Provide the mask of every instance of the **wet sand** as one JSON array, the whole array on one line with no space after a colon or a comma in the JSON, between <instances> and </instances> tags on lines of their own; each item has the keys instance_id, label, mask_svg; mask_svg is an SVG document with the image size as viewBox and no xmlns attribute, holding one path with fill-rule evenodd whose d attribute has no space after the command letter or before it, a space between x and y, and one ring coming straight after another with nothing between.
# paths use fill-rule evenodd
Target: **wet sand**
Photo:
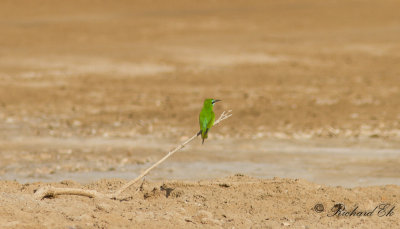
<instances>
[{"instance_id":1,"label":"wet sand","mask_svg":"<svg viewBox=\"0 0 400 229\"><path fill-rule=\"evenodd\" d=\"M220 140L211 140L204 145L200 145L199 140L186 147L160 166L149 175L149 179L159 181L167 179L194 180L224 177L239 173L260 178L271 178L275 177L290 178L302 178L315 183L333 186L338 185L348 187L393 184L400 185L398 165L400 152L397 142L393 142L378 140L358 140L356 144L345 139L304 141L286 140L236 140L222 139ZM165 154L162 150L168 148L167 144L144 143L155 139L140 139L139 143L129 139L110 139L104 140L91 138L83 140L71 140L49 139L41 144L55 149L65 147L77 147L69 150L64 150L55 155L60 161L56 163L51 161L52 157L48 154L39 155L39 158L48 155L50 161L46 162L39 160L34 163L30 161L15 163L7 166L2 173L3 179L14 180L22 183L43 181L52 182L67 180L73 180L84 184L95 181L101 178L112 178L133 179ZM82 152L87 161L83 162L81 157L76 155L75 150L81 154L82 147L104 148L117 146L129 148L133 151L144 151L145 155L135 154L130 159L125 155L118 159L111 153L109 156L103 155L100 162L96 160L97 155L88 155L89 150ZM38 147L38 138L29 143L12 143L29 148ZM149 145L145 149L135 149L136 145ZM143 159L135 161L135 156ZM3 146L11 143L3 143ZM127 149L117 149L122 151Z\"/></svg>"}]
</instances>

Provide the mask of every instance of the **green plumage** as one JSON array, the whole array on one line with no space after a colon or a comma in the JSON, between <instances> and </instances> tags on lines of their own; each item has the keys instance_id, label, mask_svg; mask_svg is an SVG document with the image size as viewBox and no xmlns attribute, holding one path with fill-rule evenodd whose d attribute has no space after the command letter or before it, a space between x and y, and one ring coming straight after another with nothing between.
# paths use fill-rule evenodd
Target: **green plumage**
<instances>
[{"instance_id":1,"label":"green plumage","mask_svg":"<svg viewBox=\"0 0 400 229\"><path fill-rule=\"evenodd\" d=\"M215 115L213 111L213 107L216 102L220 101L221 100L209 99L205 99L203 107L200 113L199 118L200 130L198 134L199 135L201 134L202 139L202 143L204 143L204 140L207 139L209 129L213 126L215 119Z\"/></svg>"}]
</instances>

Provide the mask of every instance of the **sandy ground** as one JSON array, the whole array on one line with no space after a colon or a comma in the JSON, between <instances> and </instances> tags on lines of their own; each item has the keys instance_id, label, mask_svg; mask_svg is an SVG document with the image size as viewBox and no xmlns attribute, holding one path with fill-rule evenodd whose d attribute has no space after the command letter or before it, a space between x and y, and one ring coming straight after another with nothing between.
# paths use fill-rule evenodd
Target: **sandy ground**
<instances>
[{"instance_id":1,"label":"sandy ground","mask_svg":"<svg viewBox=\"0 0 400 229\"><path fill-rule=\"evenodd\" d=\"M394 215L379 217L376 210L373 216L327 217L328 213L335 204L344 203L347 209L372 210L380 204L398 205L400 178L400 14L398 1L319 1L315 0L251 1L143 1L23 1L1 1L0 6L0 172L0 227L76 228L157 227L221 227L225 228L272 227L316 228L325 227L399 227L398 208L393 209ZM231 109L235 115L210 131L209 138L203 146L198 138L147 176L142 190L129 192L134 198L122 202L97 200L71 196L40 201L34 200L32 194L40 186L50 184L62 186L94 188L105 193L120 186L123 181L133 178L175 146L198 131L197 117L204 98L208 97L223 99L215 108L216 113ZM319 202L326 208L318 214L313 208Z\"/></svg>"},{"instance_id":2,"label":"sandy ground","mask_svg":"<svg viewBox=\"0 0 400 229\"><path fill-rule=\"evenodd\" d=\"M342 187L328 187L311 183L305 180L276 178L268 180L257 179L238 174L233 176L221 179L195 182L169 181L162 183L145 182L138 192L133 189L125 194L133 197L125 201L120 201L97 199L90 199L85 197L69 196L58 197L54 199L37 200L32 197L32 191L45 184L41 183L27 184L23 185L12 181L1 181L0 209L2 213L0 223L1 227L36 228L117 228L121 227L130 228L196 228L200 227L211 228L277 228L281 227L298 228L319 228L323 227L336 228L395 228L399 226L400 215L398 211L400 186L392 185L347 189ZM122 180L100 180L83 187L106 192L122 185ZM52 185L60 187L82 187L74 181L66 181ZM338 212L336 204L342 204L346 210ZM348 215L355 209L355 214L370 214L370 216L360 216Z\"/></svg>"}]
</instances>

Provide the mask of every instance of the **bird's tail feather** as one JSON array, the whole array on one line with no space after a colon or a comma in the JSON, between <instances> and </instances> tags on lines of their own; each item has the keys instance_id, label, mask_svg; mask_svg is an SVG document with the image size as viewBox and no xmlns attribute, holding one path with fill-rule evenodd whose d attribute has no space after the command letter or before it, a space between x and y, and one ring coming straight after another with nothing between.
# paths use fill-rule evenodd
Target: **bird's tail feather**
<instances>
[{"instance_id":1,"label":"bird's tail feather","mask_svg":"<svg viewBox=\"0 0 400 229\"><path fill-rule=\"evenodd\" d=\"M204 140L208 138L208 128L203 132L201 132L202 142L203 145L204 141Z\"/></svg>"}]
</instances>

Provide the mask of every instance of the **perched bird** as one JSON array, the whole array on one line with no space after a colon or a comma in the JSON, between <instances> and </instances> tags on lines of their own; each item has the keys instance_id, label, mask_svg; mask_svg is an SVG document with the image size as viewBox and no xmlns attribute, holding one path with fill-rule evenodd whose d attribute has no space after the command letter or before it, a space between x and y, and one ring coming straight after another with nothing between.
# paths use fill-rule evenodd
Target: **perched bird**
<instances>
[{"instance_id":1,"label":"perched bird","mask_svg":"<svg viewBox=\"0 0 400 229\"><path fill-rule=\"evenodd\" d=\"M215 115L213 111L213 107L215 103L220 101L222 100L214 99L204 99L204 104L199 116L200 131L198 132L197 136L201 134L202 140L202 144L203 144L205 139L208 137L208 133L209 129L213 126L215 119Z\"/></svg>"}]
</instances>

